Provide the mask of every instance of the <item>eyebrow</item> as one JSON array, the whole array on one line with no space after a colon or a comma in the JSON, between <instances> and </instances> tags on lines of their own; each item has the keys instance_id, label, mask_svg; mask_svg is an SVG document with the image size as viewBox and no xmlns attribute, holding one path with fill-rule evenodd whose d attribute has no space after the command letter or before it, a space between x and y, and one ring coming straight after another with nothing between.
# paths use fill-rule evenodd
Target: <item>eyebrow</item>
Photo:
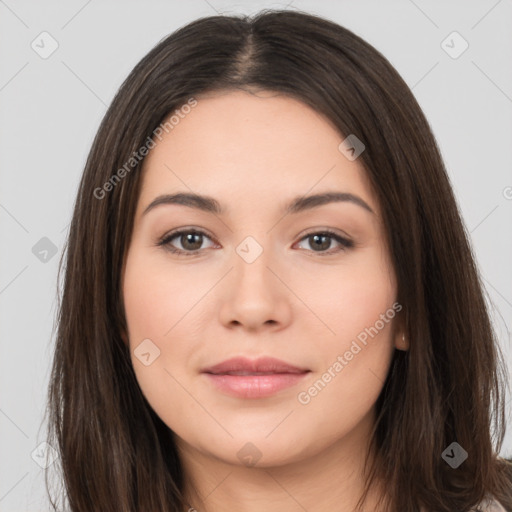
<instances>
[{"instance_id":1,"label":"eyebrow","mask_svg":"<svg viewBox=\"0 0 512 512\"><path fill-rule=\"evenodd\" d=\"M283 207L283 211L295 214L327 204L338 202L348 202L359 206L373 214L375 213L373 210L363 199L356 195L344 192L329 192L306 196L299 196L293 199ZM150 211L158 206L163 205L177 204L201 210L210 213L221 215L226 212L225 208L215 199L209 196L201 195L194 193L189 193L182 192L178 193L161 195L157 197L147 206L142 215L146 214Z\"/></svg>"}]
</instances>

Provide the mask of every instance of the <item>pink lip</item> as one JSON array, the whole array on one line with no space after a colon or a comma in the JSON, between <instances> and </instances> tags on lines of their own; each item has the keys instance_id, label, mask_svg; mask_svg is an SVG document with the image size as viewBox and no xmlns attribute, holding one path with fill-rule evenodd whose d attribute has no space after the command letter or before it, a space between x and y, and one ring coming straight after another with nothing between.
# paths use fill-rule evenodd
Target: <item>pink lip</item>
<instances>
[{"instance_id":1,"label":"pink lip","mask_svg":"<svg viewBox=\"0 0 512 512\"><path fill-rule=\"evenodd\" d=\"M261 398L273 395L279 391L297 384L310 370L297 367L280 360L273 358L265 357L254 360L241 357L236 357L202 370L209 380L221 391L233 396L245 398Z\"/></svg>"}]
</instances>

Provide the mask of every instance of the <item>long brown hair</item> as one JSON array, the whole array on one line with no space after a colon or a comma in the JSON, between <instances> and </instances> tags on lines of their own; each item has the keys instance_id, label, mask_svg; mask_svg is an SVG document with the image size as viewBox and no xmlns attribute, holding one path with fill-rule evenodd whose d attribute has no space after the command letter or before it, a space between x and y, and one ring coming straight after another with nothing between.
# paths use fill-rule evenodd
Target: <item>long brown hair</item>
<instances>
[{"instance_id":1,"label":"long brown hair","mask_svg":"<svg viewBox=\"0 0 512 512\"><path fill-rule=\"evenodd\" d=\"M397 351L377 405L377 419L371 441L379 456L367 468L366 492L377 479L387 482L389 511L467 511L490 494L512 511L511 464L497 456L504 438L506 369L490 321L481 280L441 156L428 123L409 88L389 62L376 49L350 31L318 16L299 12L266 10L252 16L215 16L198 19L165 38L139 62L121 86L99 128L86 163L76 200L65 255L65 277L58 310L56 344L50 385L48 440L59 452L62 483L58 496L73 511L183 511L184 476L170 430L156 415L141 392L132 367L129 351L120 334L126 331L121 285L121 271L131 236L140 185L142 159L126 164L148 140L155 139L155 129L181 106L211 90L253 89L275 91L300 100L328 118L344 137L354 133L367 147L360 157L379 199L398 288L398 302L404 306L409 351ZM455 470L443 460L442 452L454 441L467 451L468 458Z\"/></svg>"}]
</instances>

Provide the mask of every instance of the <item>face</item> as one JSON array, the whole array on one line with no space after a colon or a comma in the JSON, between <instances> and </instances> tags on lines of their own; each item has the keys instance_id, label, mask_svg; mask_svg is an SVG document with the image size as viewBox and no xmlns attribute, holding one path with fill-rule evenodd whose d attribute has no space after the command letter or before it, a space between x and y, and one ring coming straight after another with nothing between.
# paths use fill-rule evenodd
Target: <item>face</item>
<instances>
[{"instance_id":1,"label":"face","mask_svg":"<svg viewBox=\"0 0 512 512\"><path fill-rule=\"evenodd\" d=\"M397 323L401 307L396 301L396 285L378 204L359 159L351 160L338 148L344 138L325 118L299 101L271 92L250 93L229 91L197 97L198 104L158 141L144 161L142 186L137 207L133 233L123 270L123 295L128 331L125 336L138 382L151 407L174 433L180 449L239 465L258 459L258 466L279 465L312 457L336 443L351 439L371 417L395 348L405 349ZM169 197L178 193L204 195L216 201L171 201ZM307 197L325 194L341 194L336 201L314 200ZM213 367L233 358L244 358L220 367Z\"/></svg>"}]
</instances>

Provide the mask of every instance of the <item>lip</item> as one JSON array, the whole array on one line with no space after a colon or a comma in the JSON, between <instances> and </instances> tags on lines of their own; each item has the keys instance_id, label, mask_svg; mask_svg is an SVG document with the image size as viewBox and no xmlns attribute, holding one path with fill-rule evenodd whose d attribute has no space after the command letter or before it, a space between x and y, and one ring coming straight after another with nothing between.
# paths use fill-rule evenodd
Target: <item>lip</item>
<instances>
[{"instance_id":1,"label":"lip","mask_svg":"<svg viewBox=\"0 0 512 512\"><path fill-rule=\"evenodd\" d=\"M298 384L310 371L309 369L301 368L271 357L264 357L253 360L243 357L235 357L210 367L206 368L201 371L218 390L229 395L241 398L261 398L270 396L282 390Z\"/></svg>"},{"instance_id":2,"label":"lip","mask_svg":"<svg viewBox=\"0 0 512 512\"><path fill-rule=\"evenodd\" d=\"M270 357L261 357L257 359L251 359L244 357L234 357L202 370L203 373L218 374L223 374L235 372L262 373L267 373L294 374L307 372L310 369L295 366L278 359Z\"/></svg>"}]
</instances>

